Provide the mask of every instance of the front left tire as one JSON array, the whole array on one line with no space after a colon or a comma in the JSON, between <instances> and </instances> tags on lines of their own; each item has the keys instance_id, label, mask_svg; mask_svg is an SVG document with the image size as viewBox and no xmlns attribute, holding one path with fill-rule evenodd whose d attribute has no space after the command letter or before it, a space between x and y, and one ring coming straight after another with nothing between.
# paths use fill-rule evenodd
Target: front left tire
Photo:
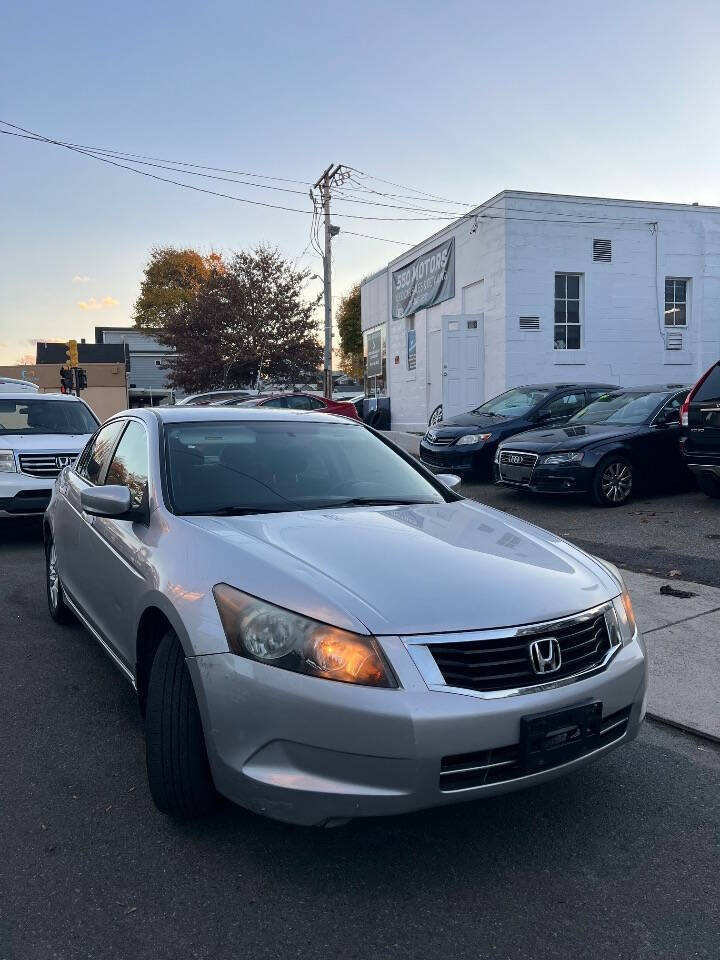
<instances>
[{"instance_id":1,"label":"front left tire","mask_svg":"<svg viewBox=\"0 0 720 960\"><path fill-rule=\"evenodd\" d=\"M45 546L46 570L46 594L50 616L57 624L66 625L74 622L75 617L65 602L59 575L56 546L53 538L48 536Z\"/></svg>"},{"instance_id":2,"label":"front left tire","mask_svg":"<svg viewBox=\"0 0 720 960\"><path fill-rule=\"evenodd\" d=\"M180 818L195 818L209 813L215 805L217 797L209 765L199 709L183 649L175 632L170 629L162 639L153 660L149 679L146 707L146 763L149 787L153 801L160 811L170 816Z\"/></svg>"}]
</instances>

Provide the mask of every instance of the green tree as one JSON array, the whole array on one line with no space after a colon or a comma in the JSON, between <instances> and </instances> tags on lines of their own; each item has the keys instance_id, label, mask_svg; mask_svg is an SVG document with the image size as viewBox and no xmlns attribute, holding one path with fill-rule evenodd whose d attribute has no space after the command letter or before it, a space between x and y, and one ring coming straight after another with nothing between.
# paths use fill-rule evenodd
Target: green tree
<instances>
[{"instance_id":1,"label":"green tree","mask_svg":"<svg viewBox=\"0 0 720 960\"><path fill-rule=\"evenodd\" d=\"M155 247L151 251L149 260L145 268L140 295L135 305L134 320L136 327L152 332L159 332L167 328L174 318L192 303L202 287L208 280L212 271L221 267L222 260L216 253L205 257L193 249L177 249L170 247Z\"/></svg>"},{"instance_id":2,"label":"green tree","mask_svg":"<svg viewBox=\"0 0 720 960\"><path fill-rule=\"evenodd\" d=\"M177 351L168 361L172 385L193 391L223 387L240 387L254 384L259 376L284 383L306 382L316 378L322 355L315 313L320 297L305 301L302 288L309 275L309 270L297 270L272 247L260 246L252 250L236 253L227 262L218 258L210 266L209 273L191 297L186 298L166 314L165 326L158 333L159 338Z\"/></svg>"},{"instance_id":3,"label":"green tree","mask_svg":"<svg viewBox=\"0 0 720 960\"><path fill-rule=\"evenodd\" d=\"M337 323L340 340L340 361L341 369L349 375L358 378L362 377L363 365L363 341L361 325L361 300L360 283L354 285L347 295L342 298L337 313Z\"/></svg>"}]
</instances>

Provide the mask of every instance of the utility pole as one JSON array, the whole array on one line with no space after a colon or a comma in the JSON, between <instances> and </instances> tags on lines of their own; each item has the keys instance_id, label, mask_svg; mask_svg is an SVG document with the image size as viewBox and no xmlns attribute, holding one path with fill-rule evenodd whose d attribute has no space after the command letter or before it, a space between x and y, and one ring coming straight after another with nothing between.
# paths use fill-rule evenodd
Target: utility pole
<instances>
[{"instance_id":1,"label":"utility pole","mask_svg":"<svg viewBox=\"0 0 720 960\"><path fill-rule=\"evenodd\" d=\"M331 164L314 184L312 189L319 189L322 205L324 229L323 279L324 283L324 367L323 388L324 396L329 399L332 397L332 303L331 280L331 239L341 231L339 227L331 225L330 214L331 188L334 182L343 183L349 174L344 172L341 164Z\"/></svg>"}]
</instances>

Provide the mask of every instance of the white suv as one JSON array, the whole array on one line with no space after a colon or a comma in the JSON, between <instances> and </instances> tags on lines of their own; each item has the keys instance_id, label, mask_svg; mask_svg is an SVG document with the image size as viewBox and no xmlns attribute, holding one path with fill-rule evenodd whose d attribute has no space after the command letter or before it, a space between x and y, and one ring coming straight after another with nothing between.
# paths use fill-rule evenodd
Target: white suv
<instances>
[{"instance_id":1,"label":"white suv","mask_svg":"<svg viewBox=\"0 0 720 960\"><path fill-rule=\"evenodd\" d=\"M71 396L18 390L17 392L0 391L0 514L42 513L48 505L55 479L62 468L74 461L100 423L87 404L81 399Z\"/></svg>"}]
</instances>

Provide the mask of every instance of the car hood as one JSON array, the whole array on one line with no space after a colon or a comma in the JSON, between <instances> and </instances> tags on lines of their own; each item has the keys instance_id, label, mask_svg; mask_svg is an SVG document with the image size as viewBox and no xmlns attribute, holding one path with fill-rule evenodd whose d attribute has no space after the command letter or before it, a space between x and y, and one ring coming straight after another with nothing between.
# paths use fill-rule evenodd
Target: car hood
<instances>
[{"instance_id":1,"label":"car hood","mask_svg":"<svg viewBox=\"0 0 720 960\"><path fill-rule=\"evenodd\" d=\"M627 438L637 433L641 427L635 426L624 426L616 424L607 425L601 424L587 424L546 429L538 428L515 435L501 446L523 451L525 450L542 453L558 450L569 451L581 449L597 442Z\"/></svg>"},{"instance_id":2,"label":"car hood","mask_svg":"<svg viewBox=\"0 0 720 960\"><path fill-rule=\"evenodd\" d=\"M13 449L20 453L31 453L36 452L77 453L81 451L90 438L91 434L79 435L74 435L51 433L26 435L6 434L0 435L0 447Z\"/></svg>"},{"instance_id":3,"label":"car hood","mask_svg":"<svg viewBox=\"0 0 720 960\"><path fill-rule=\"evenodd\" d=\"M548 620L587 609L620 593L617 581L597 561L556 536L471 500L451 503L383 508L352 508L227 518L197 517L183 518L213 537L212 553L220 579L263 599L341 627L374 633L408 635L504 627ZM233 548L220 555L218 540Z\"/></svg>"},{"instance_id":4,"label":"car hood","mask_svg":"<svg viewBox=\"0 0 720 960\"><path fill-rule=\"evenodd\" d=\"M454 436L483 431L489 431L495 428L511 426L515 422L515 418L505 418L478 414L466 413L443 421L428 430L440 436Z\"/></svg>"}]
</instances>

